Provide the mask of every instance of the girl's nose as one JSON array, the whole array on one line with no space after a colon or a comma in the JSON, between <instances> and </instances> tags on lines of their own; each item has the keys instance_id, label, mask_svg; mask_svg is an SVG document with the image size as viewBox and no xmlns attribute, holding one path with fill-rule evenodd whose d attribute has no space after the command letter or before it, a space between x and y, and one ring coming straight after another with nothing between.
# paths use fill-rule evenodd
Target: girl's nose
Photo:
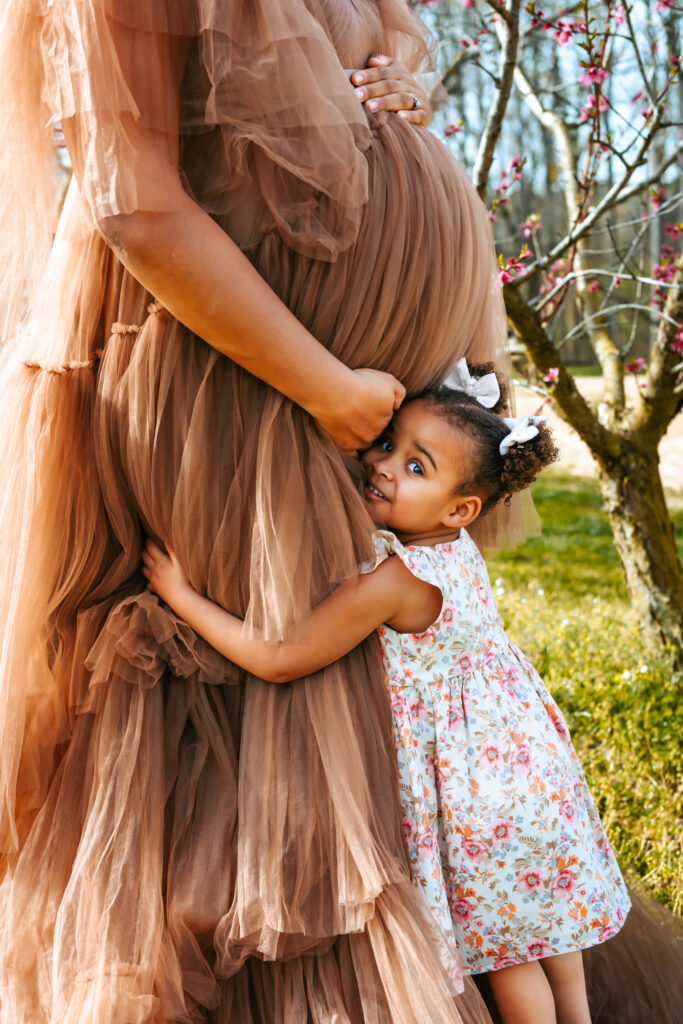
<instances>
[{"instance_id":1,"label":"girl's nose","mask_svg":"<svg viewBox=\"0 0 683 1024\"><path fill-rule=\"evenodd\" d=\"M393 476L393 472L391 460L391 455L389 454L379 460L375 465L375 467L380 476L384 477L386 479L391 479Z\"/></svg>"}]
</instances>

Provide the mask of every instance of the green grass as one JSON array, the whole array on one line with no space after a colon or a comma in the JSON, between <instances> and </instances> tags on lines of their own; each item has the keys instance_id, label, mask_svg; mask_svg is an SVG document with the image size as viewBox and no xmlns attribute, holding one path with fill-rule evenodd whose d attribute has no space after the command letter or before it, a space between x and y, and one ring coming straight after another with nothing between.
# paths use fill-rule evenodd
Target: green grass
<instances>
[{"instance_id":1,"label":"green grass","mask_svg":"<svg viewBox=\"0 0 683 1024\"><path fill-rule=\"evenodd\" d=\"M487 559L506 630L529 655L565 713L588 780L622 867L662 902L679 912L683 909L683 784L683 680L667 660L655 660L645 648L629 604L619 562L595 481L548 473L532 489L543 527L543 537L533 539L515 551L498 554ZM683 511L673 515L679 548L683 554Z\"/></svg>"}]
</instances>

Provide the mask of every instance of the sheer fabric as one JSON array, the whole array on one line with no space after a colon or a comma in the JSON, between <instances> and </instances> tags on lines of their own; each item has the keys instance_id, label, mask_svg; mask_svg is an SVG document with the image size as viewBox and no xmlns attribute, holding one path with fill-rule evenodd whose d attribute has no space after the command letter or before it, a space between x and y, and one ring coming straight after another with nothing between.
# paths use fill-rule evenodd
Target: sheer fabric
<instances>
[{"instance_id":1,"label":"sheer fabric","mask_svg":"<svg viewBox=\"0 0 683 1024\"><path fill-rule=\"evenodd\" d=\"M0 891L0 1005L3 1021L118 1022L217 1020L394 1022L487 1020L474 992L454 1001L430 938L432 926L411 887L402 840L389 712L377 646L371 640L317 676L281 688L246 678L212 652L145 592L138 564L145 532L173 547L197 588L275 638L371 554L371 525L342 458L302 410L231 363L177 322L122 266L100 236L129 212L185 210L188 193L241 247L267 281L316 337L349 365L390 369L414 392L442 378L457 357L501 361L505 331L487 218L467 178L433 136L386 114L367 118L342 68L363 65L371 51L393 47L416 69L427 56L423 34L399 0L231 0L49 0L19 0L5 7L0 26L3 113L16 127L16 145L0 154L0 184L6 209L5 334L0 393L8 430L1 458L0 551L0 742L2 849L9 868ZM62 125L76 172L59 216L48 125Z\"/></svg>"}]
</instances>

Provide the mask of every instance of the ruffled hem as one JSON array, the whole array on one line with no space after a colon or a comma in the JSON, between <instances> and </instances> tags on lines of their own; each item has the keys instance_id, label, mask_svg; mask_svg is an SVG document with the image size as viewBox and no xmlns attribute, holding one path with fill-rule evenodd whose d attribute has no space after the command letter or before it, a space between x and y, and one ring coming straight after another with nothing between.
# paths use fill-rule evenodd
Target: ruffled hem
<instances>
[{"instance_id":1,"label":"ruffled hem","mask_svg":"<svg viewBox=\"0 0 683 1024\"><path fill-rule=\"evenodd\" d=\"M91 689L114 681L151 688L157 684L167 669L181 680L193 679L199 683L218 685L237 681L238 669L195 633L153 594L145 591L128 597L119 603L111 614L86 659L85 666L91 673Z\"/></svg>"}]
</instances>

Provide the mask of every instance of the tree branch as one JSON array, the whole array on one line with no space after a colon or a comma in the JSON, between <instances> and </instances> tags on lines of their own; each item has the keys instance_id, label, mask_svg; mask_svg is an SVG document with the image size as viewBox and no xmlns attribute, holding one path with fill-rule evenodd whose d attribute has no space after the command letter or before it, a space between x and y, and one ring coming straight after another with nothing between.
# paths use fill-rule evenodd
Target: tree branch
<instances>
[{"instance_id":1,"label":"tree branch","mask_svg":"<svg viewBox=\"0 0 683 1024\"><path fill-rule=\"evenodd\" d=\"M651 123L650 129L643 142L633 163L626 169L619 182L615 183L596 206L591 208L583 219L575 225L571 231L544 256L527 265L524 274L515 279L514 284L517 288L543 270L564 254L573 245L591 230L596 221L607 211L642 189L655 182L654 172L644 181L639 183L630 190L624 190L637 168L642 165L646 154L660 126L662 111L660 107ZM683 141L676 148L676 154L683 149ZM666 167L672 162L669 158Z\"/></svg>"},{"instance_id":2,"label":"tree branch","mask_svg":"<svg viewBox=\"0 0 683 1024\"><path fill-rule=\"evenodd\" d=\"M578 389L572 377L565 368L558 350L549 338L538 316L517 291L505 284L504 295L508 317L516 333L524 345L529 356L539 374L544 375L555 366L560 372L553 386L552 396L562 417L574 428L585 441L596 458L608 460L615 457L621 442L618 436L601 425L596 415Z\"/></svg>"},{"instance_id":3,"label":"tree branch","mask_svg":"<svg viewBox=\"0 0 683 1024\"><path fill-rule=\"evenodd\" d=\"M479 146L473 174L475 188L481 199L484 200L494 153L498 143L514 79L519 41L519 24L521 0L511 0L509 10L496 0L486 0L504 19L499 24L499 37L501 37L501 54L499 80L493 103L489 111L485 128ZM503 16L499 8L505 12Z\"/></svg>"},{"instance_id":4,"label":"tree branch","mask_svg":"<svg viewBox=\"0 0 683 1024\"><path fill-rule=\"evenodd\" d=\"M675 368L681 356L670 347L677 330L683 325L683 253L680 253L675 264L674 287L669 291L657 332L650 351L650 361L642 394L643 402L631 422L632 429L649 434L656 444L665 433L671 420L678 411L683 400L675 391L676 377Z\"/></svg>"}]
</instances>

